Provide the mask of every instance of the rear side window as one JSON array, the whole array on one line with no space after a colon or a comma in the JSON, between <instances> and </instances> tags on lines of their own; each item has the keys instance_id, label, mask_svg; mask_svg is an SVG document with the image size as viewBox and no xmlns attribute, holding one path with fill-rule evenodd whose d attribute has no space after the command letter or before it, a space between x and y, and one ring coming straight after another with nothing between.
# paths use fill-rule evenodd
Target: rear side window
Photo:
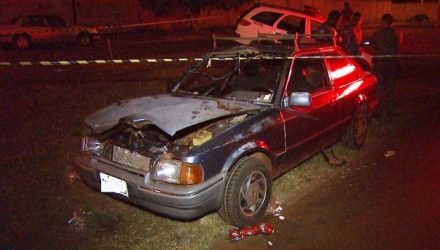
<instances>
[{"instance_id":1,"label":"rear side window","mask_svg":"<svg viewBox=\"0 0 440 250\"><path fill-rule=\"evenodd\" d=\"M362 73L358 66L351 60L347 58L342 54L337 51L327 51L329 52L324 52L324 56L327 57L327 61L329 65L330 74L332 77L334 86L337 88L346 84L348 84L358 80Z\"/></svg>"},{"instance_id":2,"label":"rear side window","mask_svg":"<svg viewBox=\"0 0 440 250\"><path fill-rule=\"evenodd\" d=\"M294 59L292 71L290 81L288 87L288 93L297 92L306 92L313 93L323 89L329 86L326 75L326 69L323 60L319 54L311 54L306 57L298 57Z\"/></svg>"},{"instance_id":3,"label":"rear side window","mask_svg":"<svg viewBox=\"0 0 440 250\"><path fill-rule=\"evenodd\" d=\"M312 20L311 21L311 34L319 33L317 31L319 27L320 27L322 23Z\"/></svg>"},{"instance_id":4,"label":"rear side window","mask_svg":"<svg viewBox=\"0 0 440 250\"><path fill-rule=\"evenodd\" d=\"M62 19L60 17L54 16L50 16L47 18L48 24L49 26L56 27L63 27L67 26L66 22Z\"/></svg>"},{"instance_id":5,"label":"rear side window","mask_svg":"<svg viewBox=\"0 0 440 250\"><path fill-rule=\"evenodd\" d=\"M304 34L305 30L305 19L301 17L295 16L287 16L281 20L278 25L278 28L287 31L287 33L291 34L298 33Z\"/></svg>"},{"instance_id":6,"label":"rear side window","mask_svg":"<svg viewBox=\"0 0 440 250\"><path fill-rule=\"evenodd\" d=\"M27 16L23 22L23 26L28 27L37 27L46 26L46 21L44 17L40 16Z\"/></svg>"},{"instance_id":7,"label":"rear side window","mask_svg":"<svg viewBox=\"0 0 440 250\"><path fill-rule=\"evenodd\" d=\"M262 12L252 17L251 19L255 21L260 22L264 24L272 26L282 15L283 14L272 12Z\"/></svg>"}]
</instances>

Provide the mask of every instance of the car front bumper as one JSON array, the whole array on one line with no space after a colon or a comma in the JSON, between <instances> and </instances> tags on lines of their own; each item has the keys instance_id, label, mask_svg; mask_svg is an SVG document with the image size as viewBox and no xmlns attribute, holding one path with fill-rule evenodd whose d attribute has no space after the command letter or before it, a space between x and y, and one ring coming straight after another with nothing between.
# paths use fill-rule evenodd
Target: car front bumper
<instances>
[{"instance_id":1,"label":"car front bumper","mask_svg":"<svg viewBox=\"0 0 440 250\"><path fill-rule=\"evenodd\" d=\"M169 184L152 180L149 173L142 173L136 170L130 169L123 165L86 153L80 153L74 157L74 161L79 168L81 179L89 186L99 192L101 188L100 173L104 173L123 180L127 183L128 193L128 198L122 195L115 194L118 198L125 199L159 214L178 219L187 220L198 218L208 213L219 209L221 205L224 193L226 174L220 174L200 184L192 185L181 185Z\"/></svg>"}]
</instances>

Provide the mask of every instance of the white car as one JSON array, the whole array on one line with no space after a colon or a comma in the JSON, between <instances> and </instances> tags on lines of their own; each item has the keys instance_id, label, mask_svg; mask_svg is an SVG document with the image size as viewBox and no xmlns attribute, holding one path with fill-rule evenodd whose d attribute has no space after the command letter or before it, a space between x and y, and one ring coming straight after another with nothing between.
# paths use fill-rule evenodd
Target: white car
<instances>
[{"instance_id":1,"label":"white car","mask_svg":"<svg viewBox=\"0 0 440 250\"><path fill-rule=\"evenodd\" d=\"M29 15L25 16L21 16L14 19L11 25L6 25L0 26L0 44L11 44L20 49L26 49L35 44L60 43L73 43L75 42L82 46L88 46L93 41L99 39L99 35L96 28L79 26L72 26L67 24L64 20L57 16L53 15Z\"/></svg>"},{"instance_id":2,"label":"white car","mask_svg":"<svg viewBox=\"0 0 440 250\"><path fill-rule=\"evenodd\" d=\"M304 5L304 11L303 11L266 4L255 4L254 6L243 13L239 19L237 25L235 32L239 37L245 39L237 39L236 41L242 44L250 44L253 38L274 35L296 34L295 33L310 35L316 33L317 30L326 19L321 15L318 9L310 6ZM357 61L364 70L371 71L373 66L371 52L361 47L361 56ZM304 37L299 40L304 44L317 41L312 37Z\"/></svg>"},{"instance_id":3,"label":"white car","mask_svg":"<svg viewBox=\"0 0 440 250\"><path fill-rule=\"evenodd\" d=\"M304 11L270 5L257 4L248 10L240 17L235 31L239 36L248 38L253 37L257 37L262 35L287 34L293 34L297 33L302 34L312 34L325 20L316 9L306 6Z\"/></svg>"}]
</instances>

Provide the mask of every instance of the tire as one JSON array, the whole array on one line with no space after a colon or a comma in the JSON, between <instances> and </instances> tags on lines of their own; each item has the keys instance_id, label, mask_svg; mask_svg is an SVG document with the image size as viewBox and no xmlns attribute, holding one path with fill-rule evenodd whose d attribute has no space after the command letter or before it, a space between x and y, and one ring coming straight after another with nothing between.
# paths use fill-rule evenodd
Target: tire
<instances>
[{"instance_id":1,"label":"tire","mask_svg":"<svg viewBox=\"0 0 440 250\"><path fill-rule=\"evenodd\" d=\"M31 44L31 40L30 40L29 36L25 35L17 35L14 39L14 45L17 49L24 50L29 48Z\"/></svg>"},{"instance_id":2,"label":"tire","mask_svg":"<svg viewBox=\"0 0 440 250\"><path fill-rule=\"evenodd\" d=\"M348 129L343 137L343 141L346 146L353 149L359 149L365 142L368 130L368 110L366 106L362 105L354 114L351 121Z\"/></svg>"},{"instance_id":3,"label":"tire","mask_svg":"<svg viewBox=\"0 0 440 250\"><path fill-rule=\"evenodd\" d=\"M372 68L370 64L364 59L362 58L358 58L356 61L361 68L363 70L368 72L372 72Z\"/></svg>"},{"instance_id":4,"label":"tire","mask_svg":"<svg viewBox=\"0 0 440 250\"><path fill-rule=\"evenodd\" d=\"M223 203L219 211L220 216L227 222L232 225L239 227L253 225L259 222L264 216L270 200L272 184L272 180L268 164L270 164L270 160L262 154L257 153L253 155L245 157L238 161L230 175L227 182Z\"/></svg>"},{"instance_id":5,"label":"tire","mask_svg":"<svg viewBox=\"0 0 440 250\"><path fill-rule=\"evenodd\" d=\"M92 41L91 35L86 33L81 33L78 38L78 42L80 46L85 47L90 45Z\"/></svg>"}]
</instances>

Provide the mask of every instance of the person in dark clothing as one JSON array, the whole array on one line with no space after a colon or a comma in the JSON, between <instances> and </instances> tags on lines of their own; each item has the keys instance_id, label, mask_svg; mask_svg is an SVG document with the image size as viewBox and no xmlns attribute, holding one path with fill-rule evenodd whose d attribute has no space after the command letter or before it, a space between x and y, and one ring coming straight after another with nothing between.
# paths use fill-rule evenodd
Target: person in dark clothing
<instances>
[{"instance_id":1,"label":"person in dark clothing","mask_svg":"<svg viewBox=\"0 0 440 250\"><path fill-rule=\"evenodd\" d=\"M344 24L341 34L341 40L342 38L341 45L342 49L343 49L350 55L360 55L359 49L359 45L358 45L356 40L356 36L354 32L354 24L352 23L346 23L348 24Z\"/></svg>"},{"instance_id":2,"label":"person in dark clothing","mask_svg":"<svg viewBox=\"0 0 440 250\"><path fill-rule=\"evenodd\" d=\"M345 2L344 4L344 8L341 10L342 20L342 24L345 25L350 23L352 18L353 12L352 8L350 6L349 2Z\"/></svg>"},{"instance_id":3,"label":"person in dark clothing","mask_svg":"<svg viewBox=\"0 0 440 250\"><path fill-rule=\"evenodd\" d=\"M359 12L355 12L352 17L353 31L355 35L356 41L356 42L359 46L361 45L363 40L362 27L362 20L363 22L362 14Z\"/></svg>"},{"instance_id":4,"label":"person in dark clothing","mask_svg":"<svg viewBox=\"0 0 440 250\"><path fill-rule=\"evenodd\" d=\"M341 34L342 41L341 42L341 47L350 55L360 55L360 46L362 42L362 32L360 27L362 20L361 14L357 11L353 16L353 17L350 23L348 23L344 24Z\"/></svg>"},{"instance_id":5,"label":"person in dark clothing","mask_svg":"<svg viewBox=\"0 0 440 250\"><path fill-rule=\"evenodd\" d=\"M378 81L377 84L377 92L380 103L378 113L384 118L393 114L395 102L395 83L399 69L399 62L396 56L399 49L399 35L392 27L393 16L387 13L382 16L381 21L381 29L375 32L372 38L371 43L375 51L374 64L373 71L376 75Z\"/></svg>"},{"instance_id":6,"label":"person in dark clothing","mask_svg":"<svg viewBox=\"0 0 440 250\"><path fill-rule=\"evenodd\" d=\"M337 30L337 27L341 19L340 20L341 15L339 11L335 10L334 10L329 13L327 20L318 27L315 34L317 34L316 40L319 42L325 42L332 43L334 38L335 36L337 40L338 43L339 41L339 34Z\"/></svg>"}]
</instances>

